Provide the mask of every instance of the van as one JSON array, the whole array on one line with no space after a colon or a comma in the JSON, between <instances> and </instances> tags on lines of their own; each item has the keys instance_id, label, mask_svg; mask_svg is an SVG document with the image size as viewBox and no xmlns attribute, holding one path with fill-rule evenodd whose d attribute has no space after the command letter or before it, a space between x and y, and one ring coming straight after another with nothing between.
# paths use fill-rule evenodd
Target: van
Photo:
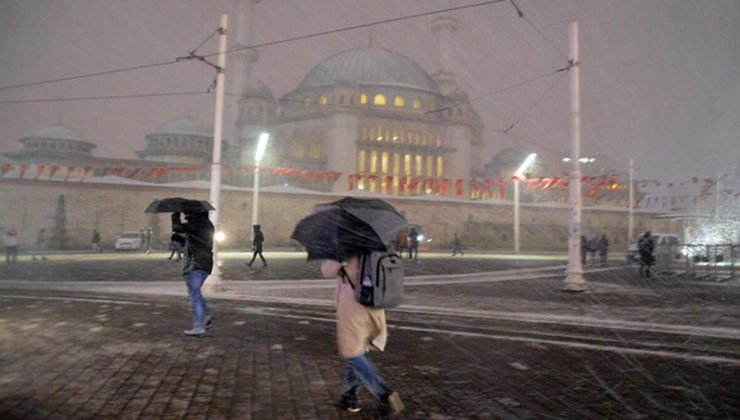
<instances>
[{"instance_id":1,"label":"van","mask_svg":"<svg viewBox=\"0 0 740 420\"><path fill-rule=\"evenodd\" d=\"M115 250L137 250L141 249L142 245L142 240L140 232L123 232L116 240L114 246Z\"/></svg>"}]
</instances>

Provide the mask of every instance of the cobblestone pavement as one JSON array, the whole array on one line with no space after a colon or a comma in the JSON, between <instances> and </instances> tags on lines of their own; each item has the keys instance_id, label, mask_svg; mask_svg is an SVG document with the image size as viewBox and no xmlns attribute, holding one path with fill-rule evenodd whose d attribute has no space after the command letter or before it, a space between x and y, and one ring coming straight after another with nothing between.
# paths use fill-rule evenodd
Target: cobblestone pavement
<instances>
[{"instance_id":1,"label":"cobblestone pavement","mask_svg":"<svg viewBox=\"0 0 740 420\"><path fill-rule=\"evenodd\" d=\"M595 270L588 272L589 293L579 294L561 293L562 277L545 270L519 276L512 274L409 279L405 304L389 313L390 337L388 352L372 355L387 380L401 393L407 409L400 418L740 418L740 350L740 285L736 281L718 284L665 275L649 280L637 278L631 269ZM63 282L0 281L0 418L225 418L292 419L373 418L378 413L365 393L360 414L349 415L332 407L341 382L342 366L335 354L331 283L326 281L226 282L227 291L209 294L209 303L217 318L215 327L202 339L182 337L181 330L189 326L189 310L183 285L175 282L113 282L121 285L116 294L94 289L98 282L80 281L63 290Z\"/></svg>"}]
</instances>

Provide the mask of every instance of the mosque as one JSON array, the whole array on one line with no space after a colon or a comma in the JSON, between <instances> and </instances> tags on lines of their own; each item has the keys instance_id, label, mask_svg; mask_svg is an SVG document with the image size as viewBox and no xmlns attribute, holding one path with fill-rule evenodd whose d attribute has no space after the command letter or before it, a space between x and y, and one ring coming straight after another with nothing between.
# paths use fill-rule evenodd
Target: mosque
<instances>
[{"instance_id":1,"label":"mosque","mask_svg":"<svg viewBox=\"0 0 740 420\"><path fill-rule=\"evenodd\" d=\"M474 171L481 169L482 124L466 93L459 88L446 60L451 38L458 28L450 17L437 17L431 25L440 51L438 71L431 75L413 60L399 53L372 45L340 52L316 64L293 90L276 99L269 87L260 82L250 83L251 67L257 62L257 51L246 47L231 60L236 76L232 79L233 86L241 95L236 104L235 141L224 141L223 164L235 169L224 171L224 183L251 186L252 171L243 169L252 163L256 139L262 131L270 133L269 149L262 164L272 176L263 182L288 183L297 187L329 191L364 190L375 193L398 195L430 194L437 190L431 187L470 177ZM96 145L64 125L48 127L21 139L22 150L3 153L4 157L19 164L91 166L93 177L112 173L107 168L123 168L118 174L129 174L138 167L134 180L154 171L166 176L148 177L149 182L167 182L208 178L213 139L213 125L188 116L166 122L145 138L145 147L136 153L136 159L97 158L93 154ZM241 0L239 11L236 46L249 45L248 32L239 29L250 25L257 0ZM166 170L184 166L205 168L202 172Z\"/></svg>"}]
</instances>

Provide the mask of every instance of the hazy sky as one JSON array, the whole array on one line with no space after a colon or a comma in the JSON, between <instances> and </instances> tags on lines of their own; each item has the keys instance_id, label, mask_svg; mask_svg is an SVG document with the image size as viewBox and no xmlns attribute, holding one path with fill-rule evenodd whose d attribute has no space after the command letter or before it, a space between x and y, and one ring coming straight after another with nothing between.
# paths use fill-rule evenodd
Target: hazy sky
<instances>
[{"instance_id":1,"label":"hazy sky","mask_svg":"<svg viewBox=\"0 0 740 420\"><path fill-rule=\"evenodd\" d=\"M636 157L639 178L684 181L694 176L707 177L730 170L740 158L740 0L514 0L526 16L520 19L510 1L450 13L460 27L454 38L454 69L460 85L469 94L485 125L486 162L499 150L514 145L552 155L567 154L570 148L569 79L568 74L511 130L512 136L500 133L529 110L560 75L553 75L494 96L487 94L564 67L568 50L568 22L578 19L581 31L582 155L608 154L620 169L625 169L629 157ZM159 92L205 91L215 76L211 68L199 62L190 62L99 77L13 89L1 89L5 86L172 60L199 45L217 26L221 12L230 16L230 44L236 39L236 0L0 0L0 150L19 150L18 139L60 121L97 145L96 156L131 158L146 145L144 137L171 119L191 115L212 123L214 95L41 103L1 103L11 100L140 94ZM432 10L479 2L475 0L262 0L255 9L254 43L261 43ZM368 45L368 28L261 48L252 79L266 83L278 97L293 89L316 64L339 51ZM397 51L416 61L430 73L436 70L434 37L430 28L433 16L375 26L372 30L375 45ZM211 54L218 48L214 37L198 51Z\"/></svg>"}]
</instances>

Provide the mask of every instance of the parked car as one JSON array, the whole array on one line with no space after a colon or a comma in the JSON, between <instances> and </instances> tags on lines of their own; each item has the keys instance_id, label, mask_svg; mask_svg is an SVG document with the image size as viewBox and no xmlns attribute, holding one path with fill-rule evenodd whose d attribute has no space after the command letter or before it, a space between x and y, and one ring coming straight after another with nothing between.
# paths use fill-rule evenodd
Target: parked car
<instances>
[{"instance_id":1,"label":"parked car","mask_svg":"<svg viewBox=\"0 0 740 420\"><path fill-rule=\"evenodd\" d=\"M142 245L142 240L141 236L139 232L123 232L116 240L114 246L115 250L137 250L141 249Z\"/></svg>"},{"instance_id":2,"label":"parked car","mask_svg":"<svg viewBox=\"0 0 740 420\"><path fill-rule=\"evenodd\" d=\"M655 245L655 253L661 252L670 251L674 254L674 259L681 257L681 240L677 235L665 233L656 233L651 236ZM629 242L626 258L627 264L636 264L639 260L639 255L637 243L642 235L641 235Z\"/></svg>"}]
</instances>

